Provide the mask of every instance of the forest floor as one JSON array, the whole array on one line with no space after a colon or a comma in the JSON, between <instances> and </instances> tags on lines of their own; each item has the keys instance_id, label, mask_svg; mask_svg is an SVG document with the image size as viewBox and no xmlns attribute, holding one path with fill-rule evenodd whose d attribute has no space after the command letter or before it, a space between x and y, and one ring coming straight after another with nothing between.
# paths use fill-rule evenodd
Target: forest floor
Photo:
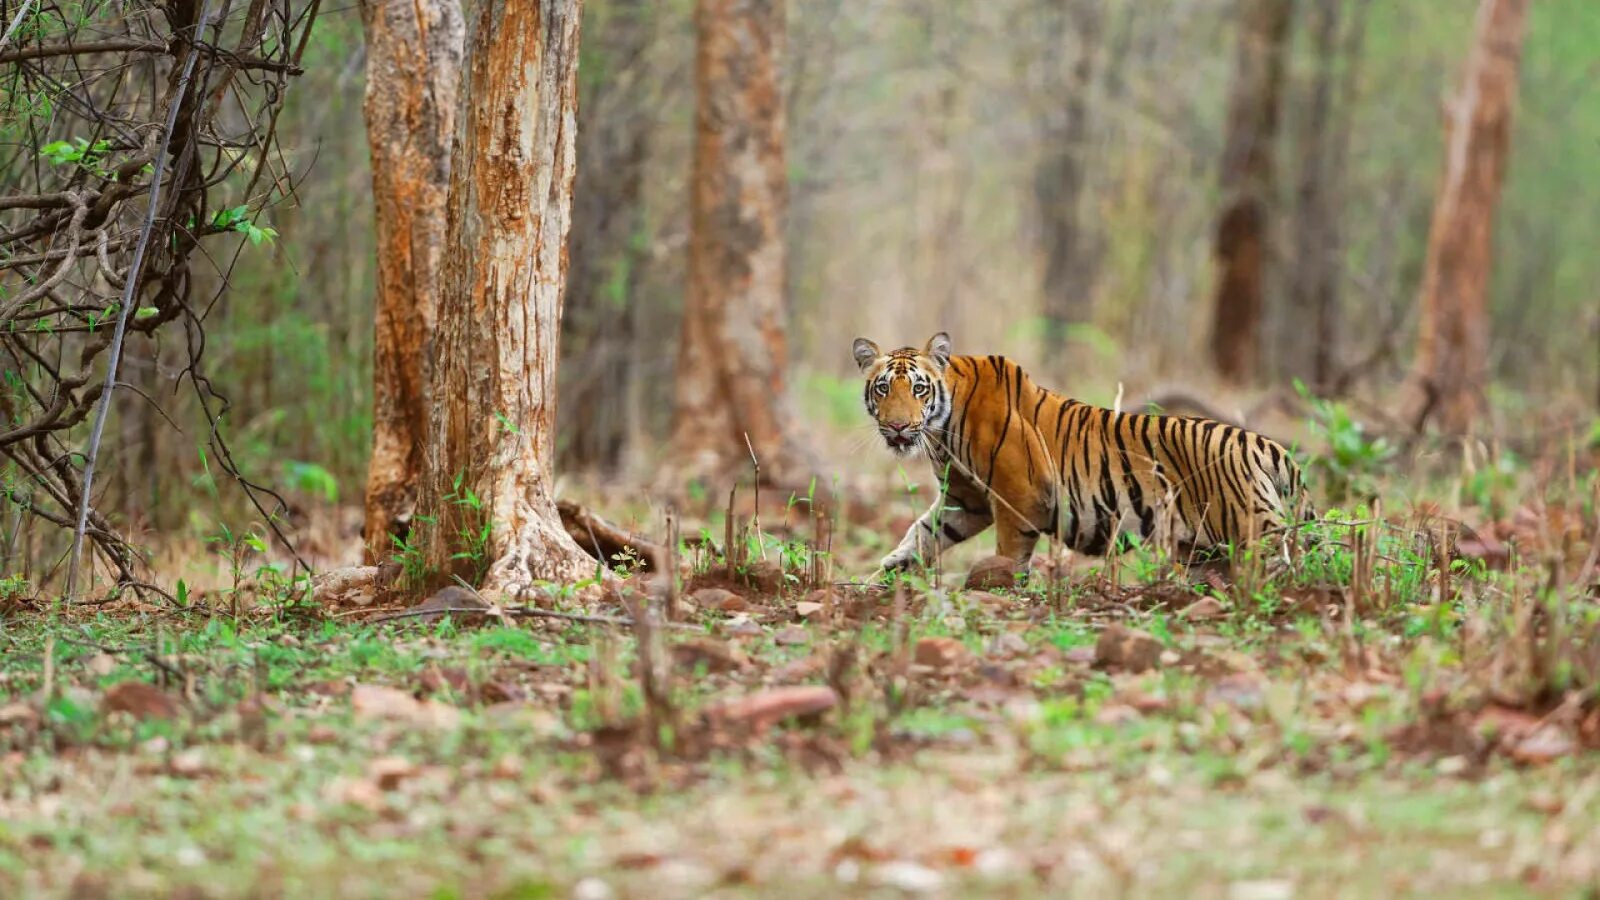
<instances>
[{"instance_id":1,"label":"forest floor","mask_svg":"<svg viewBox=\"0 0 1600 900\"><path fill-rule=\"evenodd\" d=\"M705 519L709 546L684 550L676 622L629 622L629 602L581 610L559 597L506 617L407 615L401 603L327 610L287 595L240 601L227 590L196 592L184 610L114 605L87 612L15 595L0 610L0 896L843 896L935 895L1272 897L1575 894L1600 886L1600 546L1593 460L1559 467L1520 463L1489 483L1471 473L1429 482L1405 513L1330 508L1315 544L1282 561L1269 552L1208 571L1185 571L1144 547L1110 561L1043 557L1022 585L984 577L980 548L944 561L944 575L885 590L850 586L925 500L893 496L839 524L822 547L800 517L736 521L732 566L721 516ZM638 574L610 596L661 591ZM555 617L603 613L611 623Z\"/></svg>"}]
</instances>

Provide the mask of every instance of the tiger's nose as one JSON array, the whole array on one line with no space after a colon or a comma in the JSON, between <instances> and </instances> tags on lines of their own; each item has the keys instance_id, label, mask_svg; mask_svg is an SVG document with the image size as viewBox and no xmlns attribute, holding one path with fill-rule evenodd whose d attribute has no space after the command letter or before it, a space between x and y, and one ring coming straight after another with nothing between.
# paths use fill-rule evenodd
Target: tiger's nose
<instances>
[{"instance_id":1,"label":"tiger's nose","mask_svg":"<svg viewBox=\"0 0 1600 900\"><path fill-rule=\"evenodd\" d=\"M901 434L907 431L912 425L908 422L890 422L885 424L891 431L897 434Z\"/></svg>"}]
</instances>

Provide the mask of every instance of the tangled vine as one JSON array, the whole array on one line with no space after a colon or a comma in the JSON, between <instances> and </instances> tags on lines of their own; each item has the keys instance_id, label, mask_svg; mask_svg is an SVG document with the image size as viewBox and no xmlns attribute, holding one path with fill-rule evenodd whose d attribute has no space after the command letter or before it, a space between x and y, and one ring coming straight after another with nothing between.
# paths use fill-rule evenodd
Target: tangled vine
<instances>
[{"instance_id":1,"label":"tangled vine","mask_svg":"<svg viewBox=\"0 0 1600 900\"><path fill-rule=\"evenodd\" d=\"M8 510L3 551L10 560L23 524L42 523L70 539L53 570L65 569L66 594L76 595L83 546L107 568L115 587L160 592L139 579L139 554L96 507L94 473L114 390L134 391L159 411L158 399L117 378L128 334L180 335L188 355L174 387L192 386L209 427L210 454L240 485L286 547L290 546L278 525L283 499L240 474L218 425L229 404L203 370L206 316L221 299L242 247L272 235L260 222L263 211L293 195L295 176L277 142L277 122L287 88L299 68L321 0L0 0L0 373L0 465ZM196 279L196 264L202 261L221 277Z\"/></svg>"}]
</instances>

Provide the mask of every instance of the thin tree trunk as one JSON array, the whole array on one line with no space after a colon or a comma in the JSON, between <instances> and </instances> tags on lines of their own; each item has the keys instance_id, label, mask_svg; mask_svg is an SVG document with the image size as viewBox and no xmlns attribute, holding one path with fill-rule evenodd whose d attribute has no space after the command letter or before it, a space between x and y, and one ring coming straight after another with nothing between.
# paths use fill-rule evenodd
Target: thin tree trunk
<instances>
[{"instance_id":1,"label":"thin tree trunk","mask_svg":"<svg viewBox=\"0 0 1600 900\"><path fill-rule=\"evenodd\" d=\"M450 155L461 69L465 28L459 0L420 0L416 2L362 1L362 13L367 42L367 81L364 107L372 165L377 247L376 324L374 346L373 446L369 467L364 516L365 561L370 564L392 554L391 535L405 537L414 508L427 433L426 362L438 304L439 278L445 237Z\"/></svg>"},{"instance_id":2,"label":"thin tree trunk","mask_svg":"<svg viewBox=\"0 0 1600 900\"><path fill-rule=\"evenodd\" d=\"M912 211L915 239L908 248L914 263L914 290L921 301L937 312L936 327L941 330L962 328L963 300L970 295L964 288L961 262L962 232L961 211L965 176L951 148L952 124L957 105L957 86L946 82L925 99L919 117L925 127L912 180L912 191L907 204Z\"/></svg>"},{"instance_id":3,"label":"thin tree trunk","mask_svg":"<svg viewBox=\"0 0 1600 900\"><path fill-rule=\"evenodd\" d=\"M696 134L693 152L688 284L676 381L674 463L692 477L719 477L741 470L749 455L746 440L759 459L763 480L794 484L812 468L792 429L786 392L785 275L784 219L786 214L785 119L780 79L785 17L783 0L697 0Z\"/></svg>"},{"instance_id":4,"label":"thin tree trunk","mask_svg":"<svg viewBox=\"0 0 1600 900\"><path fill-rule=\"evenodd\" d=\"M1224 207L1217 224L1214 247L1216 281L1211 349L1215 369L1228 381L1241 382L1255 378L1259 361L1260 323L1269 253L1270 219L1274 184L1273 145L1277 130L1286 41L1289 29L1291 5L1287 0L1241 0L1241 21L1237 65L1229 103L1228 132L1221 179Z\"/></svg>"},{"instance_id":5,"label":"thin tree trunk","mask_svg":"<svg viewBox=\"0 0 1600 900\"><path fill-rule=\"evenodd\" d=\"M1481 0L1477 18L1475 42L1467 60L1461 90L1446 111L1446 153L1444 173L1433 210L1421 295L1421 317L1416 359L1402 398L1404 419L1419 428L1431 417L1448 433L1465 434L1485 412L1489 326L1488 303L1494 217L1509 153L1511 118L1516 95L1528 0Z\"/></svg>"},{"instance_id":6,"label":"thin tree trunk","mask_svg":"<svg viewBox=\"0 0 1600 900\"><path fill-rule=\"evenodd\" d=\"M576 73L581 3L577 0L481 0L469 43L468 74L453 144L447 241L430 383L431 427L419 508L429 515L422 543L427 564L441 572L482 579L483 592L520 596L540 581L572 582L593 573L595 565L562 528L553 497L553 437L558 346L575 162Z\"/></svg>"},{"instance_id":7,"label":"thin tree trunk","mask_svg":"<svg viewBox=\"0 0 1600 900\"><path fill-rule=\"evenodd\" d=\"M1085 159L1087 151L1089 93L1094 73L1095 49L1101 44L1101 4L1053 0L1048 12L1052 38L1047 49L1049 59L1071 59L1071 66L1051 81L1057 102L1048 109L1041 127L1043 149L1033 182L1043 263L1040 285L1048 348L1058 348L1069 326L1090 320L1092 288L1084 274L1084 246L1080 208L1085 182Z\"/></svg>"},{"instance_id":8,"label":"thin tree trunk","mask_svg":"<svg viewBox=\"0 0 1600 900\"><path fill-rule=\"evenodd\" d=\"M580 64L578 166L573 204L570 267L564 315L559 464L615 471L621 464L631 426L628 405L620 400L634 375L632 362L639 351L635 331L636 290L645 258L643 184L654 114L648 109L650 81L644 58L651 36L651 5L643 0L613 0L588 22L585 58L596 62L602 77L589 78Z\"/></svg>"},{"instance_id":9,"label":"thin tree trunk","mask_svg":"<svg viewBox=\"0 0 1600 900\"><path fill-rule=\"evenodd\" d=\"M1291 288L1290 307L1283 319L1287 369L1293 375L1321 390L1331 383L1339 339L1338 296L1342 257L1338 178L1346 135L1333 128L1333 86L1339 58L1340 0L1313 0L1308 9L1314 68L1305 102L1305 115L1301 137L1301 164L1295 225L1295 256L1290 271Z\"/></svg>"}]
</instances>

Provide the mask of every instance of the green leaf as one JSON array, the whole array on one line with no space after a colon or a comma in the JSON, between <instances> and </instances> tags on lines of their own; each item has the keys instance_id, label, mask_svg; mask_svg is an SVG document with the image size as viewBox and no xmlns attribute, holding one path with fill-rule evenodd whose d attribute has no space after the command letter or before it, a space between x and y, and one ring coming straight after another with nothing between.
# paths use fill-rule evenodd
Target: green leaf
<instances>
[{"instance_id":1,"label":"green leaf","mask_svg":"<svg viewBox=\"0 0 1600 900\"><path fill-rule=\"evenodd\" d=\"M292 482L297 489L309 494L320 495L329 503L337 502L339 494L339 487L336 477L328 470L322 466L314 463L290 460L283 463L283 467L288 480Z\"/></svg>"}]
</instances>

